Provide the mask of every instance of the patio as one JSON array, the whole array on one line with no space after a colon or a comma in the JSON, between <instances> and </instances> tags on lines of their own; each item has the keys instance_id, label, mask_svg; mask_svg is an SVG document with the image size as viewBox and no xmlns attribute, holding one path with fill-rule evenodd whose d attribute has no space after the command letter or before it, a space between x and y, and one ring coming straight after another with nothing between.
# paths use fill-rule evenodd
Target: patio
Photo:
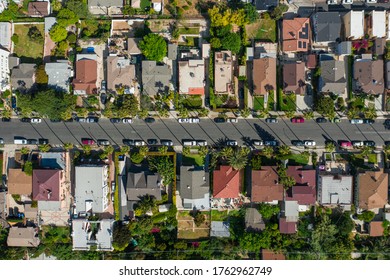
<instances>
[{"instance_id":1,"label":"patio","mask_svg":"<svg viewBox=\"0 0 390 280\"><path fill-rule=\"evenodd\" d=\"M211 205L211 209L226 210L230 210L228 209L235 210L240 209L245 203L249 203L250 201L249 199L241 194L240 194L238 198L211 198L210 201Z\"/></svg>"}]
</instances>

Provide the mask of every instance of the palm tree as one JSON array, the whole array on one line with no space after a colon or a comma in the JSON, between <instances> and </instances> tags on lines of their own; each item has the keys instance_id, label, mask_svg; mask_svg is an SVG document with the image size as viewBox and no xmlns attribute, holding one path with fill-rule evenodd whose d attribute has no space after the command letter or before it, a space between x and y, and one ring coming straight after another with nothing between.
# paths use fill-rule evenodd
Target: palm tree
<instances>
[{"instance_id":1,"label":"palm tree","mask_svg":"<svg viewBox=\"0 0 390 280\"><path fill-rule=\"evenodd\" d=\"M45 145L39 145L39 147L38 147L41 152L48 152L51 148L52 147L48 144L43 144Z\"/></svg>"},{"instance_id":2,"label":"palm tree","mask_svg":"<svg viewBox=\"0 0 390 280\"><path fill-rule=\"evenodd\" d=\"M2 113L2 117L7 118L11 118L12 114L11 110L3 110Z\"/></svg>"},{"instance_id":3,"label":"palm tree","mask_svg":"<svg viewBox=\"0 0 390 280\"><path fill-rule=\"evenodd\" d=\"M206 146L200 146L198 152L199 155L204 158L208 154L209 150L210 149Z\"/></svg>"},{"instance_id":4,"label":"palm tree","mask_svg":"<svg viewBox=\"0 0 390 280\"><path fill-rule=\"evenodd\" d=\"M146 109L140 109L142 110L138 111L138 117L141 119L143 119L147 117L149 113Z\"/></svg>"},{"instance_id":5,"label":"palm tree","mask_svg":"<svg viewBox=\"0 0 390 280\"><path fill-rule=\"evenodd\" d=\"M114 151L114 150L113 146L109 145L110 146L106 146L104 149L104 153L108 155L112 154Z\"/></svg>"},{"instance_id":6,"label":"palm tree","mask_svg":"<svg viewBox=\"0 0 390 280\"><path fill-rule=\"evenodd\" d=\"M288 189L292 187L296 184L296 182L294 178L290 176L286 176L286 177L281 178L281 184L285 187L283 188Z\"/></svg>"},{"instance_id":7,"label":"palm tree","mask_svg":"<svg viewBox=\"0 0 390 280\"><path fill-rule=\"evenodd\" d=\"M233 151L234 152L232 147L228 146L230 147L224 147L220 152L220 156L225 157L223 158L227 158L233 155Z\"/></svg>"},{"instance_id":8,"label":"palm tree","mask_svg":"<svg viewBox=\"0 0 390 280\"><path fill-rule=\"evenodd\" d=\"M377 116L375 108L372 106L367 107L369 108L365 108L364 113L364 117L368 119L375 119Z\"/></svg>"},{"instance_id":9,"label":"palm tree","mask_svg":"<svg viewBox=\"0 0 390 280\"><path fill-rule=\"evenodd\" d=\"M284 112L287 118L293 118L295 114L295 111L293 111L289 110L291 111L286 111Z\"/></svg>"},{"instance_id":10,"label":"palm tree","mask_svg":"<svg viewBox=\"0 0 390 280\"><path fill-rule=\"evenodd\" d=\"M248 157L238 149L234 150L233 154L227 157L228 162L231 167L236 170L240 170L244 168L245 168L246 165L248 160Z\"/></svg>"},{"instance_id":11,"label":"palm tree","mask_svg":"<svg viewBox=\"0 0 390 280\"><path fill-rule=\"evenodd\" d=\"M68 151L72 149L73 149L74 145L71 143L64 143L64 145L63 145L65 150Z\"/></svg>"},{"instance_id":12,"label":"palm tree","mask_svg":"<svg viewBox=\"0 0 390 280\"><path fill-rule=\"evenodd\" d=\"M291 149L290 147L286 145L283 145L279 147L278 151L279 155L284 156L291 154Z\"/></svg>"},{"instance_id":13,"label":"palm tree","mask_svg":"<svg viewBox=\"0 0 390 280\"><path fill-rule=\"evenodd\" d=\"M313 119L314 117L314 112L310 110L305 110L303 113L304 118L308 120Z\"/></svg>"},{"instance_id":14,"label":"palm tree","mask_svg":"<svg viewBox=\"0 0 390 280\"><path fill-rule=\"evenodd\" d=\"M248 147L244 147L246 146L239 148L239 153L240 153L244 156L248 156L250 152L250 148Z\"/></svg>"},{"instance_id":15,"label":"palm tree","mask_svg":"<svg viewBox=\"0 0 390 280\"><path fill-rule=\"evenodd\" d=\"M349 120L350 118L350 120L358 117L359 115L359 113L357 109L353 108L349 109L347 112L347 116Z\"/></svg>"},{"instance_id":16,"label":"palm tree","mask_svg":"<svg viewBox=\"0 0 390 280\"><path fill-rule=\"evenodd\" d=\"M272 158L274 155L274 149L272 147L268 146L266 146L262 151L263 155L267 158Z\"/></svg>"},{"instance_id":17,"label":"palm tree","mask_svg":"<svg viewBox=\"0 0 390 280\"><path fill-rule=\"evenodd\" d=\"M335 147L334 143L330 142L328 143L326 143L325 148L326 152L329 152L330 153L335 151Z\"/></svg>"},{"instance_id":18,"label":"palm tree","mask_svg":"<svg viewBox=\"0 0 390 280\"><path fill-rule=\"evenodd\" d=\"M184 147L183 148L182 152L183 156L187 156L190 155L190 147L186 146Z\"/></svg>"},{"instance_id":19,"label":"palm tree","mask_svg":"<svg viewBox=\"0 0 390 280\"><path fill-rule=\"evenodd\" d=\"M155 197L148 195L144 195L146 196L142 196L140 200L136 205L136 210L140 212L140 215L144 215L145 214L149 211L156 207L156 201Z\"/></svg>"},{"instance_id":20,"label":"palm tree","mask_svg":"<svg viewBox=\"0 0 390 280\"><path fill-rule=\"evenodd\" d=\"M168 151L168 147L166 146L162 146L158 148L158 150L162 155L166 155Z\"/></svg>"},{"instance_id":21,"label":"palm tree","mask_svg":"<svg viewBox=\"0 0 390 280\"><path fill-rule=\"evenodd\" d=\"M245 107L241 112L241 116L244 118L246 118L250 116L251 112L249 108Z\"/></svg>"},{"instance_id":22,"label":"palm tree","mask_svg":"<svg viewBox=\"0 0 390 280\"><path fill-rule=\"evenodd\" d=\"M82 146L83 152L87 155L89 155L90 154L92 149L90 145L84 145Z\"/></svg>"},{"instance_id":23,"label":"palm tree","mask_svg":"<svg viewBox=\"0 0 390 280\"><path fill-rule=\"evenodd\" d=\"M366 157L372 152L373 148L368 146L363 146L361 150L361 154L365 157Z\"/></svg>"},{"instance_id":24,"label":"palm tree","mask_svg":"<svg viewBox=\"0 0 390 280\"><path fill-rule=\"evenodd\" d=\"M149 150L148 146L141 146L139 149L139 154L145 158L147 155L149 151Z\"/></svg>"},{"instance_id":25,"label":"palm tree","mask_svg":"<svg viewBox=\"0 0 390 280\"><path fill-rule=\"evenodd\" d=\"M122 146L120 149L120 154L125 155L129 153L130 149L130 147L128 146Z\"/></svg>"},{"instance_id":26,"label":"palm tree","mask_svg":"<svg viewBox=\"0 0 390 280\"><path fill-rule=\"evenodd\" d=\"M30 153L30 149L24 146L25 147L22 147L20 151L22 155L26 155Z\"/></svg>"}]
</instances>

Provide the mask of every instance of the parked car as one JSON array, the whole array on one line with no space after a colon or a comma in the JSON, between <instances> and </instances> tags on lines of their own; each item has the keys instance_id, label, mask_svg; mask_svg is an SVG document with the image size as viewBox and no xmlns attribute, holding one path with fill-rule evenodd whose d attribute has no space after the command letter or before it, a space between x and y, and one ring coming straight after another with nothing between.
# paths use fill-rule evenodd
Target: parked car
<instances>
[{"instance_id":1,"label":"parked car","mask_svg":"<svg viewBox=\"0 0 390 280\"><path fill-rule=\"evenodd\" d=\"M390 141L384 141L384 145L386 146L390 146Z\"/></svg>"},{"instance_id":2,"label":"parked car","mask_svg":"<svg viewBox=\"0 0 390 280\"><path fill-rule=\"evenodd\" d=\"M120 123L121 121L121 119L119 118L110 118L110 122L115 124L116 123Z\"/></svg>"},{"instance_id":3,"label":"parked car","mask_svg":"<svg viewBox=\"0 0 390 280\"><path fill-rule=\"evenodd\" d=\"M278 120L275 118L266 118L265 121L267 123L278 123Z\"/></svg>"},{"instance_id":4,"label":"parked car","mask_svg":"<svg viewBox=\"0 0 390 280\"><path fill-rule=\"evenodd\" d=\"M266 140L265 142L264 140L264 145L267 146L278 146L278 144L279 144L277 140Z\"/></svg>"},{"instance_id":5,"label":"parked car","mask_svg":"<svg viewBox=\"0 0 390 280\"><path fill-rule=\"evenodd\" d=\"M342 4L345 5L349 5L353 4L353 0L342 0Z\"/></svg>"},{"instance_id":6,"label":"parked car","mask_svg":"<svg viewBox=\"0 0 390 280\"><path fill-rule=\"evenodd\" d=\"M173 146L173 141L169 140L160 140L161 145L168 146Z\"/></svg>"},{"instance_id":7,"label":"parked car","mask_svg":"<svg viewBox=\"0 0 390 280\"><path fill-rule=\"evenodd\" d=\"M201 146L207 146L207 141L205 140L196 140L196 145Z\"/></svg>"},{"instance_id":8,"label":"parked car","mask_svg":"<svg viewBox=\"0 0 390 280\"><path fill-rule=\"evenodd\" d=\"M89 117L86 119L87 123L97 123L99 120L99 118L97 117Z\"/></svg>"},{"instance_id":9,"label":"parked car","mask_svg":"<svg viewBox=\"0 0 390 280\"><path fill-rule=\"evenodd\" d=\"M226 145L229 146L237 146L238 144L236 140L226 140Z\"/></svg>"},{"instance_id":10,"label":"parked car","mask_svg":"<svg viewBox=\"0 0 390 280\"><path fill-rule=\"evenodd\" d=\"M107 95L105 93L101 93L100 98L100 100L102 104L106 104L107 100Z\"/></svg>"},{"instance_id":11,"label":"parked car","mask_svg":"<svg viewBox=\"0 0 390 280\"><path fill-rule=\"evenodd\" d=\"M22 137L14 137L14 144L27 144L27 139L26 139Z\"/></svg>"},{"instance_id":12,"label":"parked car","mask_svg":"<svg viewBox=\"0 0 390 280\"><path fill-rule=\"evenodd\" d=\"M3 117L2 120L2 122L10 122L11 120L11 118L9 118Z\"/></svg>"},{"instance_id":13,"label":"parked car","mask_svg":"<svg viewBox=\"0 0 390 280\"><path fill-rule=\"evenodd\" d=\"M311 70L308 70L306 73L306 79L307 81L311 81L312 75Z\"/></svg>"},{"instance_id":14,"label":"parked car","mask_svg":"<svg viewBox=\"0 0 390 280\"><path fill-rule=\"evenodd\" d=\"M93 139L89 138L82 138L82 144L85 145L94 145L95 143L95 141Z\"/></svg>"},{"instance_id":15,"label":"parked car","mask_svg":"<svg viewBox=\"0 0 390 280\"><path fill-rule=\"evenodd\" d=\"M187 139L183 139L182 142L183 146L196 146L197 142L195 140Z\"/></svg>"},{"instance_id":16,"label":"parked car","mask_svg":"<svg viewBox=\"0 0 390 280\"><path fill-rule=\"evenodd\" d=\"M27 139L27 144L32 145L37 145L38 144L38 140L36 139Z\"/></svg>"},{"instance_id":17,"label":"parked car","mask_svg":"<svg viewBox=\"0 0 390 280\"><path fill-rule=\"evenodd\" d=\"M305 145L304 141L298 140L293 140L292 139L291 144L295 146L300 147Z\"/></svg>"},{"instance_id":18,"label":"parked car","mask_svg":"<svg viewBox=\"0 0 390 280\"><path fill-rule=\"evenodd\" d=\"M229 123L238 123L238 119L236 118L228 118L227 121Z\"/></svg>"},{"instance_id":19,"label":"parked car","mask_svg":"<svg viewBox=\"0 0 390 280\"><path fill-rule=\"evenodd\" d=\"M337 0L327 0L326 4L327 3L329 5L336 5L337 4Z\"/></svg>"},{"instance_id":20,"label":"parked car","mask_svg":"<svg viewBox=\"0 0 390 280\"><path fill-rule=\"evenodd\" d=\"M31 123L31 119L29 118L23 118L22 117L21 122L30 123Z\"/></svg>"},{"instance_id":21,"label":"parked car","mask_svg":"<svg viewBox=\"0 0 390 280\"><path fill-rule=\"evenodd\" d=\"M42 119L40 118L31 118L31 123L41 123L42 121Z\"/></svg>"},{"instance_id":22,"label":"parked car","mask_svg":"<svg viewBox=\"0 0 390 280\"><path fill-rule=\"evenodd\" d=\"M217 123L224 123L226 121L225 118L219 117L215 118L214 117L214 122Z\"/></svg>"},{"instance_id":23,"label":"parked car","mask_svg":"<svg viewBox=\"0 0 390 280\"><path fill-rule=\"evenodd\" d=\"M123 139L122 142L124 145L133 146L134 144L134 140L128 139Z\"/></svg>"},{"instance_id":24,"label":"parked car","mask_svg":"<svg viewBox=\"0 0 390 280\"><path fill-rule=\"evenodd\" d=\"M364 145L363 141L358 140L355 140L351 141L352 146L357 147L362 147Z\"/></svg>"},{"instance_id":25,"label":"parked car","mask_svg":"<svg viewBox=\"0 0 390 280\"><path fill-rule=\"evenodd\" d=\"M292 123L304 123L304 121L305 121L303 117L293 117L291 120Z\"/></svg>"},{"instance_id":26,"label":"parked car","mask_svg":"<svg viewBox=\"0 0 390 280\"><path fill-rule=\"evenodd\" d=\"M361 119L351 119L350 122L352 124L363 124L363 120Z\"/></svg>"},{"instance_id":27,"label":"parked car","mask_svg":"<svg viewBox=\"0 0 390 280\"><path fill-rule=\"evenodd\" d=\"M145 146L145 142L142 140L134 140L134 145L137 146Z\"/></svg>"},{"instance_id":28,"label":"parked car","mask_svg":"<svg viewBox=\"0 0 390 280\"><path fill-rule=\"evenodd\" d=\"M82 123L87 122L87 119L83 117L76 117L75 121L76 119L76 122L78 122Z\"/></svg>"},{"instance_id":29,"label":"parked car","mask_svg":"<svg viewBox=\"0 0 390 280\"><path fill-rule=\"evenodd\" d=\"M0 138L0 144L3 145L4 143L4 139L2 138Z\"/></svg>"},{"instance_id":30,"label":"parked car","mask_svg":"<svg viewBox=\"0 0 390 280\"><path fill-rule=\"evenodd\" d=\"M188 123L188 121L189 123L188 118L179 118L178 121L180 123Z\"/></svg>"},{"instance_id":31,"label":"parked car","mask_svg":"<svg viewBox=\"0 0 390 280\"><path fill-rule=\"evenodd\" d=\"M384 125L386 129L390 129L390 119L386 119L384 123Z\"/></svg>"},{"instance_id":32,"label":"parked car","mask_svg":"<svg viewBox=\"0 0 390 280\"><path fill-rule=\"evenodd\" d=\"M49 144L49 140L45 138L39 138L38 141L39 145L45 145Z\"/></svg>"},{"instance_id":33,"label":"parked car","mask_svg":"<svg viewBox=\"0 0 390 280\"><path fill-rule=\"evenodd\" d=\"M107 82L104 80L102 80L101 85L101 90L105 91L106 89Z\"/></svg>"},{"instance_id":34,"label":"parked car","mask_svg":"<svg viewBox=\"0 0 390 280\"><path fill-rule=\"evenodd\" d=\"M305 146L310 147L315 147L316 146L316 142L312 140L305 140L304 143Z\"/></svg>"},{"instance_id":35,"label":"parked car","mask_svg":"<svg viewBox=\"0 0 390 280\"><path fill-rule=\"evenodd\" d=\"M158 140L156 139L147 139L147 144L150 145L157 145L158 144Z\"/></svg>"},{"instance_id":36,"label":"parked car","mask_svg":"<svg viewBox=\"0 0 390 280\"><path fill-rule=\"evenodd\" d=\"M376 145L376 143L374 141L370 140L365 140L367 141L363 141L365 147L366 146L371 147L375 147Z\"/></svg>"},{"instance_id":37,"label":"parked car","mask_svg":"<svg viewBox=\"0 0 390 280\"><path fill-rule=\"evenodd\" d=\"M108 146L110 145L110 141L109 141L105 139L98 139L97 142L98 145L101 146Z\"/></svg>"},{"instance_id":38,"label":"parked car","mask_svg":"<svg viewBox=\"0 0 390 280\"><path fill-rule=\"evenodd\" d=\"M352 143L349 141L343 140L339 140L339 142L338 142L341 147L352 147Z\"/></svg>"},{"instance_id":39,"label":"parked car","mask_svg":"<svg viewBox=\"0 0 390 280\"><path fill-rule=\"evenodd\" d=\"M132 123L132 118L123 118L122 121L122 123Z\"/></svg>"},{"instance_id":40,"label":"parked car","mask_svg":"<svg viewBox=\"0 0 390 280\"><path fill-rule=\"evenodd\" d=\"M111 186L111 191L114 192L115 192L116 185L115 181L112 181Z\"/></svg>"},{"instance_id":41,"label":"parked car","mask_svg":"<svg viewBox=\"0 0 390 280\"><path fill-rule=\"evenodd\" d=\"M366 124L374 124L375 122L375 120L371 119L363 119L363 123Z\"/></svg>"},{"instance_id":42,"label":"parked car","mask_svg":"<svg viewBox=\"0 0 390 280\"><path fill-rule=\"evenodd\" d=\"M250 142L252 142L252 145L257 146L263 146L263 141L261 140L254 139Z\"/></svg>"},{"instance_id":43,"label":"parked car","mask_svg":"<svg viewBox=\"0 0 390 280\"><path fill-rule=\"evenodd\" d=\"M146 117L144 121L147 123L154 123L155 121L156 120L152 117L147 117L147 119Z\"/></svg>"},{"instance_id":44,"label":"parked car","mask_svg":"<svg viewBox=\"0 0 390 280\"><path fill-rule=\"evenodd\" d=\"M313 89L311 84L307 83L306 86L306 94L308 95L312 95L313 93Z\"/></svg>"},{"instance_id":45,"label":"parked car","mask_svg":"<svg viewBox=\"0 0 390 280\"><path fill-rule=\"evenodd\" d=\"M366 0L365 2L368 4L378 3L377 2L377 0Z\"/></svg>"},{"instance_id":46,"label":"parked car","mask_svg":"<svg viewBox=\"0 0 390 280\"><path fill-rule=\"evenodd\" d=\"M17 103L16 96L12 96L11 99L11 105L12 109L16 109L17 105Z\"/></svg>"},{"instance_id":47,"label":"parked car","mask_svg":"<svg viewBox=\"0 0 390 280\"><path fill-rule=\"evenodd\" d=\"M196 117L192 117L194 118L189 118L188 121L190 123L199 123L200 121L200 119Z\"/></svg>"},{"instance_id":48,"label":"parked car","mask_svg":"<svg viewBox=\"0 0 390 280\"><path fill-rule=\"evenodd\" d=\"M323 117L318 117L317 119L316 117L316 122L319 123L326 123L327 121L327 119Z\"/></svg>"},{"instance_id":49,"label":"parked car","mask_svg":"<svg viewBox=\"0 0 390 280\"><path fill-rule=\"evenodd\" d=\"M337 117L335 117L335 118L331 120L331 122L336 123L340 123L341 121L341 119Z\"/></svg>"}]
</instances>

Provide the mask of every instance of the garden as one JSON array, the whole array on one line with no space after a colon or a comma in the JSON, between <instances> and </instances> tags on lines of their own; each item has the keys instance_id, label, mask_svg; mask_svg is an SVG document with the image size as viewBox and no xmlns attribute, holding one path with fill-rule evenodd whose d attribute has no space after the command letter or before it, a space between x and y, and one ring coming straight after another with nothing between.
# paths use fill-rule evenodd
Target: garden
<instances>
[{"instance_id":1,"label":"garden","mask_svg":"<svg viewBox=\"0 0 390 280\"><path fill-rule=\"evenodd\" d=\"M38 63L42 61L44 46L44 24L14 24L14 33L11 38L14 44L14 52L17 56L21 58L21 62L28 63Z\"/></svg>"},{"instance_id":2,"label":"garden","mask_svg":"<svg viewBox=\"0 0 390 280\"><path fill-rule=\"evenodd\" d=\"M209 212L198 212L194 215L188 211L179 211L177 216L178 224L178 239L185 239L196 240L209 237L210 229L210 222L209 218L210 216Z\"/></svg>"}]
</instances>

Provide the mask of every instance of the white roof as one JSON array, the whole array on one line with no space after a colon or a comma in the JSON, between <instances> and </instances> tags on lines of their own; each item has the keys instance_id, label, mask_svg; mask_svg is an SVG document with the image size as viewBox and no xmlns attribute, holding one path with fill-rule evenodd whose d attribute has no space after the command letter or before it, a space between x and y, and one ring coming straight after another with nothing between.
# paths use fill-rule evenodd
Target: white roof
<instances>
[{"instance_id":1,"label":"white roof","mask_svg":"<svg viewBox=\"0 0 390 280\"><path fill-rule=\"evenodd\" d=\"M349 37L359 38L364 36L364 11L350 11L347 15L346 13L347 20L351 21L350 22L349 26L349 30L347 30L347 34L349 34Z\"/></svg>"},{"instance_id":2,"label":"white roof","mask_svg":"<svg viewBox=\"0 0 390 280\"><path fill-rule=\"evenodd\" d=\"M191 89L201 88L202 90L204 87L205 71L204 60L189 60L187 61L179 61L179 90L181 94L189 94Z\"/></svg>"},{"instance_id":3,"label":"white roof","mask_svg":"<svg viewBox=\"0 0 390 280\"><path fill-rule=\"evenodd\" d=\"M113 251L112 244L112 237L113 225L114 221L110 219L105 219L98 221L90 221L82 219L77 219L72 221L72 225L73 233L72 231L73 243L73 250L89 250L91 245L96 245L98 250L109 251Z\"/></svg>"},{"instance_id":4,"label":"white roof","mask_svg":"<svg viewBox=\"0 0 390 280\"><path fill-rule=\"evenodd\" d=\"M320 175L318 184L319 186L319 200L321 204L328 204L334 205L338 204L343 205L352 203L352 191L353 187L352 180L352 175Z\"/></svg>"},{"instance_id":5,"label":"white roof","mask_svg":"<svg viewBox=\"0 0 390 280\"><path fill-rule=\"evenodd\" d=\"M372 20L372 36L375 37L381 38L386 37L386 11L372 11L371 15L372 17L371 22Z\"/></svg>"},{"instance_id":6,"label":"white roof","mask_svg":"<svg viewBox=\"0 0 390 280\"><path fill-rule=\"evenodd\" d=\"M161 12L162 8L162 3L160 2L154 2L152 3L153 9L157 12Z\"/></svg>"}]
</instances>

